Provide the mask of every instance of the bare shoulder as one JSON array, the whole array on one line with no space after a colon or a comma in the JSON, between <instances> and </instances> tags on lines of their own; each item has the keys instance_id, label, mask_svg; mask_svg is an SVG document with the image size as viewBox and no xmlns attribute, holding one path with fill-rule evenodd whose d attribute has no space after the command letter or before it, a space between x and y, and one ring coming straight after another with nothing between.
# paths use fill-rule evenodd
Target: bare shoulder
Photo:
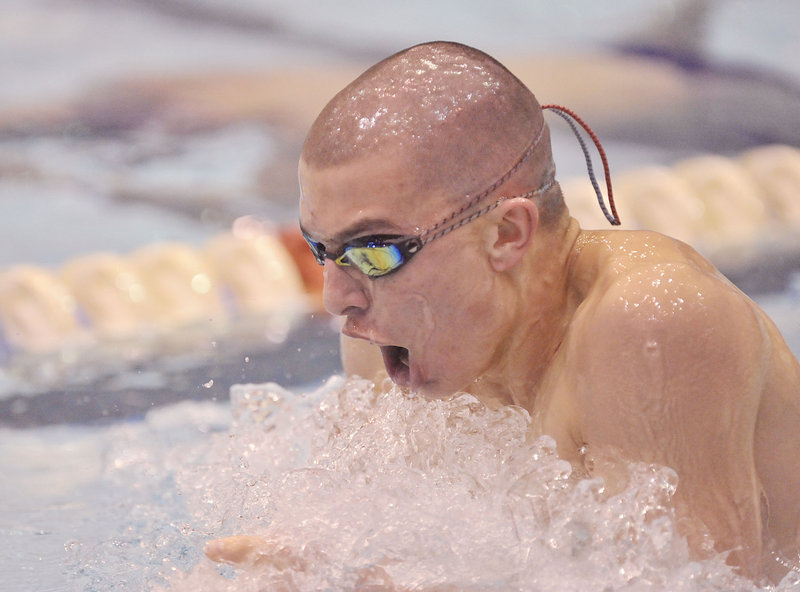
<instances>
[{"instance_id":1,"label":"bare shoulder","mask_svg":"<svg viewBox=\"0 0 800 592\"><path fill-rule=\"evenodd\" d=\"M579 394L586 409L596 409L596 416L586 429L597 434L604 429L616 430L615 420L604 426L603 417L616 418L621 411L635 422L684 422L706 416L722 406L735 407L752 419L757 410L764 383L770 335L756 306L693 250L681 243L655 233L621 233L602 235L597 244L588 243L588 255L595 272L574 320L573 353L586 378ZM710 422L704 429L721 430L733 427ZM601 437L615 439L611 433L603 433ZM643 425L629 427L632 433Z\"/></svg>"},{"instance_id":2,"label":"bare shoulder","mask_svg":"<svg viewBox=\"0 0 800 592\"><path fill-rule=\"evenodd\" d=\"M732 337L736 334L749 344L761 342L765 335L761 315L754 303L733 285L709 262L686 244L657 233L649 232L611 232L588 238L584 250L593 269L592 281L585 291L582 315L588 329L600 330L623 329L630 334L646 334L654 337L653 331L664 331L663 338L690 329L691 335L681 334L681 342L685 345L696 339L709 338L715 335Z\"/></svg>"},{"instance_id":3,"label":"bare shoulder","mask_svg":"<svg viewBox=\"0 0 800 592\"><path fill-rule=\"evenodd\" d=\"M578 431L591 452L610 450L632 460L664 464L676 470L680 479L675 501L680 515L689 520L686 532L693 547L698 548L704 528L712 534L717 550L736 549L730 559L755 574L762 552L762 536L773 537L779 547L795 554L800 538L800 503L792 493L799 487L797 451L800 439L795 426L800 419L800 367L774 325L752 301L688 246L655 233L589 234L579 256L586 271L579 288L582 299L574 318L569 353L580 378L576 394L581 412Z\"/></svg>"}]
</instances>

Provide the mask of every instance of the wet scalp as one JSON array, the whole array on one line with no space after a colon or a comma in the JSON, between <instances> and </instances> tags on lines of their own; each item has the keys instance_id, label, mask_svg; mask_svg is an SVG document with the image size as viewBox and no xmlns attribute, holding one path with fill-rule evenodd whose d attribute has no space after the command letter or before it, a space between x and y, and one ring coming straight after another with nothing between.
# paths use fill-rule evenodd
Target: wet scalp
<instances>
[{"instance_id":1,"label":"wet scalp","mask_svg":"<svg viewBox=\"0 0 800 592\"><path fill-rule=\"evenodd\" d=\"M412 47L383 60L365 72L334 97L320 114L310 130L303 149L303 159L309 167L322 168L344 165L356 159L385 152L388 157L399 158L409 167L409 174L426 190L458 195L479 191L505 172L533 140L544 123L540 106L526 86L500 63L483 52L457 43L435 42ZM542 155L531 161L546 160L544 168L551 167L549 140L542 143Z\"/></svg>"}]
</instances>

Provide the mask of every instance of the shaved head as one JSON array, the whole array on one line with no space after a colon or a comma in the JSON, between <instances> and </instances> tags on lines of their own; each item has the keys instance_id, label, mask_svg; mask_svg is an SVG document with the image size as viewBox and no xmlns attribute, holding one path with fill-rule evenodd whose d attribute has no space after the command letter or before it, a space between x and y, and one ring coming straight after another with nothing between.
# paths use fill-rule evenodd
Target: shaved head
<instances>
[{"instance_id":1,"label":"shaved head","mask_svg":"<svg viewBox=\"0 0 800 592\"><path fill-rule=\"evenodd\" d=\"M439 193L458 199L481 191L507 172L537 137L545 124L539 103L527 87L500 63L481 51L457 43L435 42L415 46L388 57L365 72L335 96L322 111L312 126L303 148L302 158L306 166L318 169L340 166L362 158L378 156L394 159L408 170L409 181L428 193ZM555 171L550 152L549 132L545 129L539 145L527 164L519 169L520 181L529 190L538 186ZM555 192L560 203L560 192L555 185Z\"/></svg>"}]
</instances>

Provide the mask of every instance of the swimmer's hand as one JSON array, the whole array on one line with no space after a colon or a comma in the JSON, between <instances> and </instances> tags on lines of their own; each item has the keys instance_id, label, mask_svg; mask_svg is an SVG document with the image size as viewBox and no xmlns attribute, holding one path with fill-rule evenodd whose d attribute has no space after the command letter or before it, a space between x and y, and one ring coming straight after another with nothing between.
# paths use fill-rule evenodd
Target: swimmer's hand
<instances>
[{"instance_id":1,"label":"swimmer's hand","mask_svg":"<svg viewBox=\"0 0 800 592\"><path fill-rule=\"evenodd\" d=\"M258 556L257 549L266 544L265 539L255 536L234 536L230 537L217 539L208 542L205 546L204 551L207 557L213 561L223 563L239 566L248 565L254 563Z\"/></svg>"},{"instance_id":2,"label":"swimmer's hand","mask_svg":"<svg viewBox=\"0 0 800 592\"><path fill-rule=\"evenodd\" d=\"M290 548L277 542L257 536L239 535L212 540L207 543L204 550L207 557L215 562L227 564L242 568L269 564L280 570L304 570L307 563L295 555Z\"/></svg>"},{"instance_id":3,"label":"swimmer's hand","mask_svg":"<svg viewBox=\"0 0 800 592\"><path fill-rule=\"evenodd\" d=\"M298 556L289 546L276 541L257 536L239 535L212 540L207 543L204 550L207 557L213 561L228 564L241 569L270 565L279 570L302 571L309 567L307 560ZM397 590L393 584L391 578L382 567L376 565L359 570L356 585L356 590L366 592L393 591Z\"/></svg>"}]
</instances>

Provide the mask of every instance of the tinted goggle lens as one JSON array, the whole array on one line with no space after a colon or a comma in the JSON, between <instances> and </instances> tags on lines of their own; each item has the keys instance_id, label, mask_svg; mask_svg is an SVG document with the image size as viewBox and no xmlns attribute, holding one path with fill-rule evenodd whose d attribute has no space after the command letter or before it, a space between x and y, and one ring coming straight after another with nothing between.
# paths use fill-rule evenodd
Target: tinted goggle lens
<instances>
[{"instance_id":1,"label":"tinted goggle lens","mask_svg":"<svg viewBox=\"0 0 800 592\"><path fill-rule=\"evenodd\" d=\"M344 253L334 261L339 265L352 265L358 268L361 272L370 277L378 277L394 271L404 263L404 257L398 246L391 244L356 247L346 247Z\"/></svg>"},{"instance_id":2,"label":"tinted goggle lens","mask_svg":"<svg viewBox=\"0 0 800 592\"><path fill-rule=\"evenodd\" d=\"M303 236L308 244L317 263L323 266L326 259L332 259L339 266L354 266L367 276L372 278L384 276L396 270L409 260L421 247L421 243L417 237L407 238L396 243L387 241L390 237L374 237L345 246L344 251L340 254L329 254L323 244L313 240L303 231Z\"/></svg>"}]
</instances>

